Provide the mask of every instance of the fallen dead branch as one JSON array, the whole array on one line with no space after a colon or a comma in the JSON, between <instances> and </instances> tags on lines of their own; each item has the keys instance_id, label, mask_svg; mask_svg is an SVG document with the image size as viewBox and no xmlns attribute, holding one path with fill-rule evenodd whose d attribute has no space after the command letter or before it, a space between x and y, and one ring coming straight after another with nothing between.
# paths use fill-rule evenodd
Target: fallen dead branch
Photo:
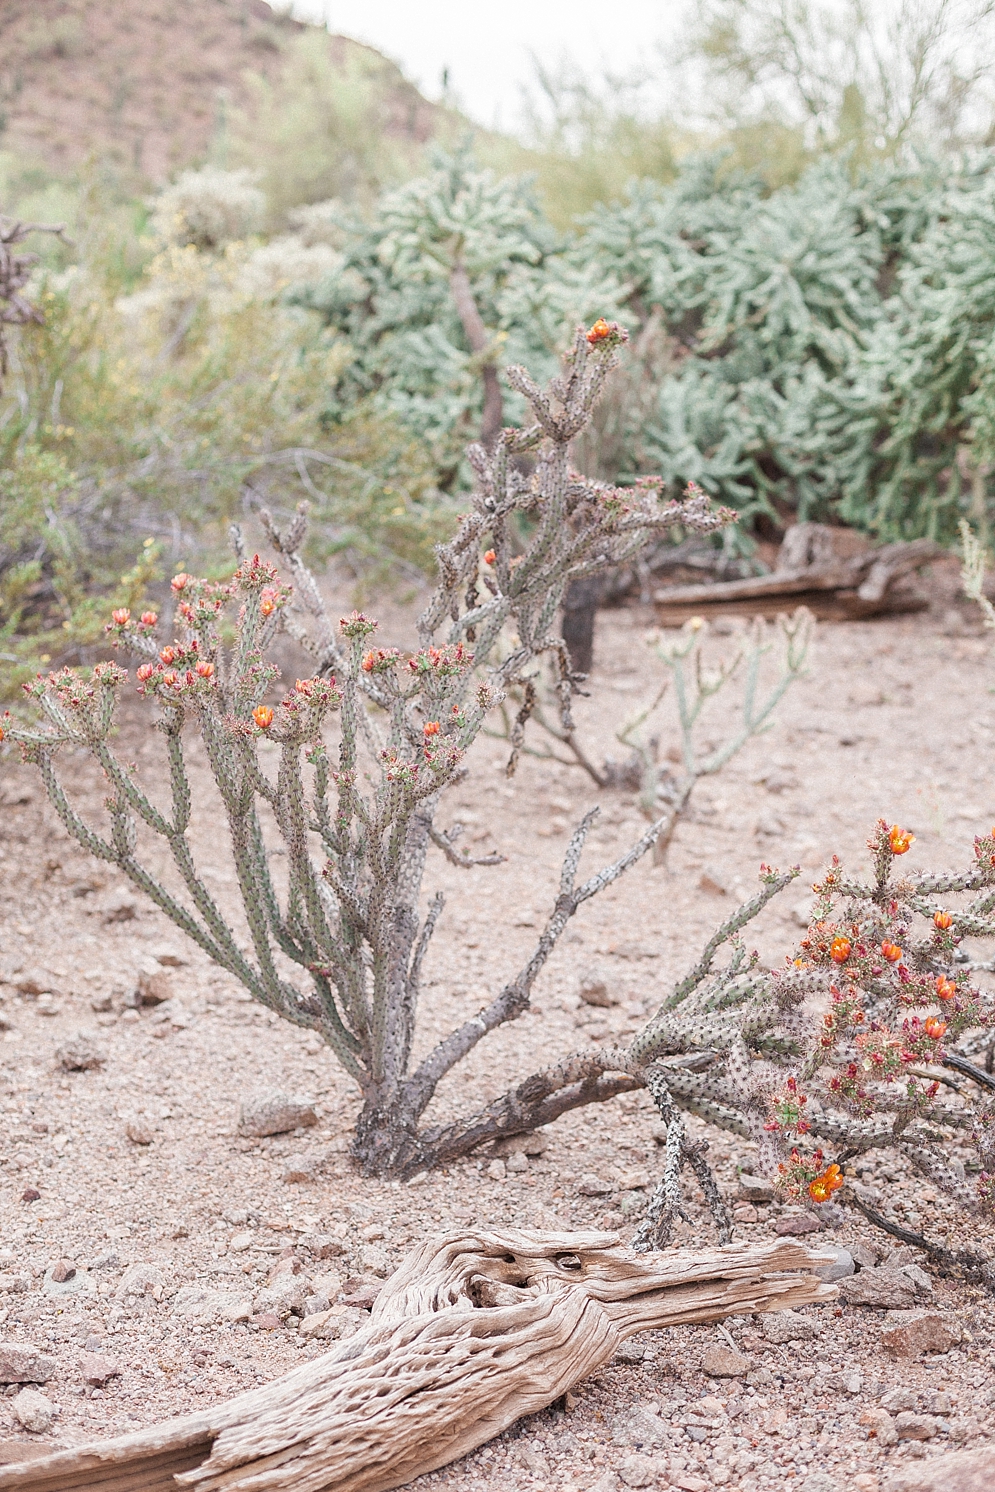
<instances>
[{"instance_id":1,"label":"fallen dead branch","mask_svg":"<svg viewBox=\"0 0 995 1492\"><path fill-rule=\"evenodd\" d=\"M386 1492L466 1454L525 1415L538 1412L610 1359L624 1339L645 1330L801 1305L835 1296L835 1288L813 1277L818 1258L794 1240L781 1239L759 1247L732 1245L708 1251L674 1250L648 1257L623 1251L615 1234L501 1231L446 1236L413 1252L380 1293L368 1326L321 1358L226 1404L120 1437L0 1469L0 1492L222 1492Z\"/></svg>"},{"instance_id":2,"label":"fallen dead branch","mask_svg":"<svg viewBox=\"0 0 995 1492\"><path fill-rule=\"evenodd\" d=\"M772 574L718 583L668 587L656 590L653 597L658 619L669 626L683 622L696 613L712 614L726 612L772 617L789 607L806 606L819 618L845 620L923 610L929 605L926 597L909 578L921 567L945 554L943 547L928 538L873 547L867 539L848 530L803 522L789 529L778 555L777 567Z\"/></svg>"}]
</instances>

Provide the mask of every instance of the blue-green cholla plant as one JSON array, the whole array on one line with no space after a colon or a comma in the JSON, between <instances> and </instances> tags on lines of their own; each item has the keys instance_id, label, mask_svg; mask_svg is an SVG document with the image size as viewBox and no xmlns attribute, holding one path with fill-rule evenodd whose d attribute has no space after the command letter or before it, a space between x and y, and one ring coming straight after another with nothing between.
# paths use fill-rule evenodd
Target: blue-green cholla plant
<instances>
[{"instance_id":1,"label":"blue-green cholla plant","mask_svg":"<svg viewBox=\"0 0 995 1492\"><path fill-rule=\"evenodd\" d=\"M446 789L461 777L463 757L507 688L545 654L555 659L560 716L569 729L572 696L579 683L555 626L565 588L572 580L627 561L658 534L674 527L710 533L732 518L693 489L682 501L661 500L657 483L622 489L584 479L569 464L569 445L586 424L626 333L603 319L578 333L561 374L543 390L519 367L506 374L533 412L533 421L469 452L477 486L453 539L438 548L439 582L419 622L419 646L410 657L376 644L377 623L357 612L333 622L300 555L306 524L302 512L281 535L270 522L270 536L287 574L244 552L229 584L174 576L175 638L164 643L156 614L117 610L108 628L111 639L138 659L137 682L165 739L171 804L162 808L115 755L109 739L126 671L113 663L41 676L27 688L47 723L10 732L42 772L48 792L69 832L94 855L116 863L168 916L266 1007L321 1034L364 1093L354 1152L367 1172L409 1174L510 1128L497 1122L452 1133L418 1128L440 1080L491 1030L523 1013L535 980L571 915L645 853L665 823L666 813L616 863L578 885L577 866L594 814L587 815L571 838L553 911L530 959L480 1013L451 1032L413 1069L410 1062L422 964L443 903L439 895L421 903L427 856L433 845L459 866L477 864L436 821ZM186 835L192 811L185 742L195 731L202 741L228 825L249 937L247 945L226 921L195 864ZM55 770L60 749L81 746L92 752L110 784L109 827L92 826L75 809ZM282 627L312 652L315 672L271 705L278 670L267 657ZM176 873L160 879L140 852L139 824L166 844ZM281 894L265 844L264 820L273 821L286 855L287 886ZM264 739L280 747L275 779L266 775L258 747ZM517 640L510 651L497 645L509 633ZM511 765L525 729L518 723Z\"/></svg>"}]
</instances>

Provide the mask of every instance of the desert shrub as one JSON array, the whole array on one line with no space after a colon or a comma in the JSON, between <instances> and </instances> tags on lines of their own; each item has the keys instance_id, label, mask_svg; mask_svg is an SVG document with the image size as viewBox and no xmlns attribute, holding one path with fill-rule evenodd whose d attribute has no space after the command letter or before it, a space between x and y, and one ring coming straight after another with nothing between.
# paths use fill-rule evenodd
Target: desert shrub
<instances>
[{"instance_id":1,"label":"desert shrub","mask_svg":"<svg viewBox=\"0 0 995 1492\"><path fill-rule=\"evenodd\" d=\"M245 239L260 227L266 204L265 196L254 183L248 171L227 171L214 167L183 172L175 183L163 191L155 200L150 220L152 228L166 243L206 250L224 248L228 243Z\"/></svg>"}]
</instances>

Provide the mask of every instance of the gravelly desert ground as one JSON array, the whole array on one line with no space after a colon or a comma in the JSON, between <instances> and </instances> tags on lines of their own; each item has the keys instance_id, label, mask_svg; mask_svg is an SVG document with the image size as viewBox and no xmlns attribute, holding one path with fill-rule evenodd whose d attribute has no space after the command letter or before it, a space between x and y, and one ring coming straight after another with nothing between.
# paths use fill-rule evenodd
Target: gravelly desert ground
<instances>
[{"instance_id":1,"label":"gravelly desert ground","mask_svg":"<svg viewBox=\"0 0 995 1492\"><path fill-rule=\"evenodd\" d=\"M9 754L0 762L0 1286L0 1343L31 1343L57 1360L44 1392L58 1411L49 1432L30 1434L14 1419L14 1385L0 1401L0 1457L116 1434L234 1394L327 1349L288 1325L218 1319L216 1293L256 1304L275 1263L298 1257L305 1288L334 1302L356 1278L382 1278L416 1240L466 1225L611 1226L628 1238L658 1164L653 1111L644 1093L565 1117L547 1132L541 1155L473 1159L411 1185L362 1181L351 1171L347 1153L357 1094L316 1040L260 1010L117 876L70 845L32 775ZM699 790L662 869L645 861L580 913L540 979L532 1012L480 1045L437 1095L439 1118L494 1096L541 1060L633 1032L739 897L751 893L759 862L803 864L803 877L755 926L762 955L778 962L793 948L812 875L834 849L856 869L866 864L865 837L879 814L915 829L915 864L964 865L974 835L995 822L995 666L989 641L956 628L942 606L920 618L820 626L808 676L788 696L771 731ZM611 1492L622 1486L876 1492L953 1448L995 1448L993 1301L980 1287L936 1277L924 1300L960 1322L964 1339L948 1352L897 1361L880 1347L883 1310L833 1304L802 1310L805 1335L787 1345L771 1342L758 1318L651 1334L553 1409L519 1425L466 1460L413 1485L485 1492ZM482 741L451 806L477 848L500 848L506 863L466 874L436 858L426 880L449 899L429 960L422 1045L477 1008L529 952L554 893L568 828L600 795L578 770L528 758L509 785L498 742ZM612 731L652 693L663 670L643 642L648 616L625 610L601 617L597 673L577 715L595 754L620 753ZM978 1237L928 1186L899 1177L885 1162L862 1174L890 1214L960 1245ZM314 1100L319 1124L265 1140L237 1135L239 1101L269 1087ZM585 867L610 860L645 827L632 794L600 794L604 813L585 854ZM234 895L232 866L205 807L190 837L222 900ZM94 1070L65 1072L55 1052L77 1027L93 1032L104 1059ZM710 1153L731 1196L750 1147L712 1131ZM889 1241L849 1213L821 1241L888 1252ZM731 1339L750 1361L738 1378L706 1379L702 1353ZM159 740L144 743L128 708L122 738L142 771L155 770ZM101 783L81 757L65 768L84 803L99 804ZM738 1227L739 1238L766 1238L786 1209L772 1202ZM80 1355L89 1348L121 1370L99 1389L84 1382ZM168 983L164 1004L130 1007L142 969ZM578 982L598 974L617 1003L597 1009L578 1001ZM710 1227L696 1203L677 1243L691 1247ZM666 700L660 714L664 747L675 738ZM357 1305L340 1314L346 1332L363 1316ZM704 733L720 739L723 705Z\"/></svg>"}]
</instances>

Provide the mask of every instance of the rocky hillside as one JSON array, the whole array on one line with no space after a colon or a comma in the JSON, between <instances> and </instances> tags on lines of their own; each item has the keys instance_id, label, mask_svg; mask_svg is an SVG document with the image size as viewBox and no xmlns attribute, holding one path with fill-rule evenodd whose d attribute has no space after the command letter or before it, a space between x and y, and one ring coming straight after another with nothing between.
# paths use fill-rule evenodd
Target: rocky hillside
<instances>
[{"instance_id":1,"label":"rocky hillside","mask_svg":"<svg viewBox=\"0 0 995 1492\"><path fill-rule=\"evenodd\" d=\"M35 162L61 175L94 160L151 185L161 183L183 166L198 163L224 128L226 119L247 101L252 74L273 80L278 75L288 43L310 28L272 9L264 0L0 0L0 149L14 153L23 164ZM390 97L389 128L406 137L423 140L432 132L434 109L386 58L346 38L329 36L326 43L340 66L363 60L377 70Z\"/></svg>"}]
</instances>

